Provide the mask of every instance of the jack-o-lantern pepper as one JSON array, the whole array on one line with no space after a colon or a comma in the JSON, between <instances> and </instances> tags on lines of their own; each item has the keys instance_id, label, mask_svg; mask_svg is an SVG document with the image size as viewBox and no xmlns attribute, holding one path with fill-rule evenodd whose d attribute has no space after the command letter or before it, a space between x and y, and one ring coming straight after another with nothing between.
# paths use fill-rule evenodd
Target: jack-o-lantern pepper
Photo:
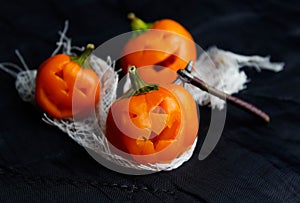
<instances>
[{"instance_id":1,"label":"jack-o-lantern pepper","mask_svg":"<svg viewBox=\"0 0 300 203\"><path fill-rule=\"evenodd\" d=\"M190 93L180 86L172 84L158 85L148 84L142 80L136 68L133 66L129 68L129 73L131 77L132 85L132 89L126 94L112 104L107 118L106 129L106 135L110 143L115 147L123 152L130 154L136 161L143 163L166 163L170 162L188 149L193 143L197 135L199 123L196 105Z\"/></svg>"},{"instance_id":2,"label":"jack-o-lantern pepper","mask_svg":"<svg viewBox=\"0 0 300 203\"><path fill-rule=\"evenodd\" d=\"M46 112L53 117L58 118L67 118L75 115L78 116L84 116L92 111L99 100L100 88L100 82L96 73L90 68L81 66L94 49L94 45L89 44L81 56L71 56L64 54L58 54L49 58L40 65L37 73L35 95L37 104Z\"/></svg>"},{"instance_id":3,"label":"jack-o-lantern pepper","mask_svg":"<svg viewBox=\"0 0 300 203\"><path fill-rule=\"evenodd\" d=\"M138 68L145 67L140 72L141 76L146 82L164 84L173 82L177 76L176 71L181 67L185 67L190 60L195 61L197 56L195 43L191 35L182 25L175 21L170 19L164 19L157 21L153 24L145 22L135 16L131 13L129 17L132 21L131 25L135 35L125 46L122 52L121 65L124 71L127 72L129 67L133 65Z\"/></svg>"}]
</instances>

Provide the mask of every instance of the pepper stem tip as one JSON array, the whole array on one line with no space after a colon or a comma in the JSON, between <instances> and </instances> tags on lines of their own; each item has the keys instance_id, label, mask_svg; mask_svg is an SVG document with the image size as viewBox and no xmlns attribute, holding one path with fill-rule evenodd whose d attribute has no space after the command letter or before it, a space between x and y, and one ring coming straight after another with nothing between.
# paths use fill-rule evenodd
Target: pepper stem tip
<instances>
[{"instance_id":1,"label":"pepper stem tip","mask_svg":"<svg viewBox=\"0 0 300 203\"><path fill-rule=\"evenodd\" d=\"M127 16L129 20L132 20L136 18L135 14L132 12L130 12Z\"/></svg>"},{"instance_id":2,"label":"pepper stem tip","mask_svg":"<svg viewBox=\"0 0 300 203\"><path fill-rule=\"evenodd\" d=\"M86 48L89 49L95 49L95 48L94 44L90 43L88 44L87 44Z\"/></svg>"}]
</instances>

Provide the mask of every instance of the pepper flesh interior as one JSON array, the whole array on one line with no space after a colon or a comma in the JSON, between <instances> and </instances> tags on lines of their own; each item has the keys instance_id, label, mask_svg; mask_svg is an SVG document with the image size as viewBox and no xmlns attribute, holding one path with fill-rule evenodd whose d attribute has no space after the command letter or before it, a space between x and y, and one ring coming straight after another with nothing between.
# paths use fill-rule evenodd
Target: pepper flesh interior
<instances>
[{"instance_id":1,"label":"pepper flesh interior","mask_svg":"<svg viewBox=\"0 0 300 203\"><path fill-rule=\"evenodd\" d=\"M132 104L129 113L133 123L138 127L147 130L147 136L139 136L136 140L136 145L141 149L140 153L145 154L150 154L150 150L149 152L144 151L144 149L149 147L155 151L158 151L163 149L170 144L176 141L176 136L178 132L180 124L180 108L178 103L174 97L166 90L162 88L158 88L162 91L156 91L141 95L138 96L131 100Z\"/></svg>"}]
</instances>

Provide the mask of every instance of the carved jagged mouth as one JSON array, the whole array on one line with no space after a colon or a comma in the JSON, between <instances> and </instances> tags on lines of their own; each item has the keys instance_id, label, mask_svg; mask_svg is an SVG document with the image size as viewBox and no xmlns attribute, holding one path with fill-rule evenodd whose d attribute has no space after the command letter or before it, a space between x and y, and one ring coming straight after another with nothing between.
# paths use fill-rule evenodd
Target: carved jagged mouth
<instances>
[{"instance_id":1,"label":"carved jagged mouth","mask_svg":"<svg viewBox=\"0 0 300 203\"><path fill-rule=\"evenodd\" d=\"M176 138L176 129L172 129L178 124L178 120L175 121L171 123L168 123L168 115L160 105L156 106L150 113L150 117L152 126L149 130L149 135L146 137L144 136L139 139L141 140L137 140L137 143L140 143L144 141L151 142L152 142L154 149L157 149L157 144L158 146L160 142L170 143L174 142ZM132 113L131 118L135 118L139 115L133 114ZM171 131L175 133L167 133Z\"/></svg>"},{"instance_id":2,"label":"carved jagged mouth","mask_svg":"<svg viewBox=\"0 0 300 203\"><path fill-rule=\"evenodd\" d=\"M169 55L168 57L161 61L155 64L153 68L158 72L162 70L163 68L168 67L173 64L174 64L175 60L176 62L178 50L177 49L174 53Z\"/></svg>"}]
</instances>

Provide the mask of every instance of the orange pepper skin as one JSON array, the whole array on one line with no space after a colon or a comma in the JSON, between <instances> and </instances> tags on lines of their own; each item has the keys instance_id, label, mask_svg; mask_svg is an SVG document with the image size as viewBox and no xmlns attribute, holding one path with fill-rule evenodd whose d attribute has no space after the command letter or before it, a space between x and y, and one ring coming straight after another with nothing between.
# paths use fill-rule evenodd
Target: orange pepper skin
<instances>
[{"instance_id":1,"label":"orange pepper skin","mask_svg":"<svg viewBox=\"0 0 300 203\"><path fill-rule=\"evenodd\" d=\"M113 146L126 153L132 155L133 159L141 163L168 163L184 152L192 145L196 138L199 126L196 105L192 97L187 90L180 86L172 84L160 85L157 90L135 96L128 98L123 98L116 101L111 107L107 118L106 129L106 136L108 140Z\"/></svg>"},{"instance_id":2,"label":"orange pepper skin","mask_svg":"<svg viewBox=\"0 0 300 203\"><path fill-rule=\"evenodd\" d=\"M78 64L70 60L70 56L63 54L59 54L49 58L41 64L38 70L36 80L36 88L35 95L37 104L46 112L53 117L61 119L76 115L83 116L90 112L95 106L99 99L100 89L100 85L98 77L94 71L88 68L84 69ZM76 102L75 106L72 102Z\"/></svg>"},{"instance_id":3,"label":"orange pepper skin","mask_svg":"<svg viewBox=\"0 0 300 203\"><path fill-rule=\"evenodd\" d=\"M149 83L159 83L157 84L172 83L177 77L176 71L181 68L184 68L190 60L195 61L197 56L196 47L192 36L182 25L175 21L170 19L163 19L154 23L150 30L149 30L135 38L130 40L125 46L122 53L121 64L124 71L127 72L129 66L133 65L138 68L145 67L140 72L140 74L145 81Z\"/></svg>"}]
</instances>

